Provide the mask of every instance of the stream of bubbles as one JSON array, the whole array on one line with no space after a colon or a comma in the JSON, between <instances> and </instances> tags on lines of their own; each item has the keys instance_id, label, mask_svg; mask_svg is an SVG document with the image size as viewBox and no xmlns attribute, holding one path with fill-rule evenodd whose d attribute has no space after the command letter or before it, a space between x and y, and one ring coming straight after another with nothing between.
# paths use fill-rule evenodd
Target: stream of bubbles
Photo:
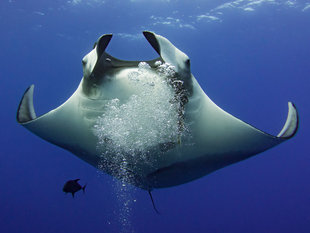
<instances>
[{"instance_id":1,"label":"stream of bubbles","mask_svg":"<svg viewBox=\"0 0 310 233\"><path fill-rule=\"evenodd\" d=\"M154 148L160 144L168 142L177 142L180 138L181 129L180 128L181 115L180 111L181 107L179 98L177 94L175 83L180 83L181 81L175 79L175 74L174 67L166 63L162 63L159 61L155 63L156 67L152 69L146 62L140 62L137 69L129 73L127 77L130 83L135 89L138 94L134 94L124 101L117 98L113 99L107 101L104 112L98 119L94 127L95 133L99 140L98 146L104 148L104 152L102 155L102 167L107 166L105 162L107 158L113 161L113 164L117 164L117 175L122 178L115 182L115 190L119 205L119 221L122 227L122 232L133 232L130 219L132 208L134 201L134 190L132 186L127 184L131 174L128 173L128 160L133 161L137 159L146 159L150 148Z\"/></svg>"}]
</instances>

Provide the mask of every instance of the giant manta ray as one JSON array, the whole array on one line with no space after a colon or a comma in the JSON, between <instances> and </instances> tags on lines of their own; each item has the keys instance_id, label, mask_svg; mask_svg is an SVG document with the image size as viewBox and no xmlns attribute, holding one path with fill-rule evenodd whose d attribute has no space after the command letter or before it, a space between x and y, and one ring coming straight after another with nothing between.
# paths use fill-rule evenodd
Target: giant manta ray
<instances>
[{"instance_id":1,"label":"giant manta ray","mask_svg":"<svg viewBox=\"0 0 310 233\"><path fill-rule=\"evenodd\" d=\"M186 183L199 178L226 166L248 158L277 145L294 136L298 127L298 116L294 103L288 102L288 114L286 122L283 128L277 136L270 135L244 122L221 109L206 95L190 71L190 61L187 55L174 46L169 40L152 32L144 31L144 36L159 55L159 58L141 63L141 61L126 61L117 59L105 52L112 37L111 33L101 36L95 44L93 50L83 58L83 77L77 89L67 101L55 109L41 116L36 116L33 105L33 84L28 88L24 94L17 111L17 121L36 135L71 152L88 163L103 170L109 174L148 191L157 188L169 187ZM130 110L130 102L134 96L139 98L141 92L141 84L137 89L138 82L143 83L142 87L148 88L150 98L145 95L140 98L141 105L132 105ZM114 99L118 101L114 108L119 108L118 114L98 123L113 110L111 104ZM155 98L160 96L166 89L171 94L169 98L161 98L154 109L157 100L151 96L156 92ZM148 87L144 81L143 75L152 77L155 81ZM169 66L173 72L168 74L160 71L163 65ZM133 115L121 118L125 108ZM135 146L139 140L145 141L139 147ZM133 76L139 77L139 81L129 79ZM141 64L147 67L141 74ZM117 126L123 124L123 129ZM108 125L113 121L115 125ZM127 140L131 142L126 144ZM149 143L152 138L153 142Z\"/></svg>"}]
</instances>

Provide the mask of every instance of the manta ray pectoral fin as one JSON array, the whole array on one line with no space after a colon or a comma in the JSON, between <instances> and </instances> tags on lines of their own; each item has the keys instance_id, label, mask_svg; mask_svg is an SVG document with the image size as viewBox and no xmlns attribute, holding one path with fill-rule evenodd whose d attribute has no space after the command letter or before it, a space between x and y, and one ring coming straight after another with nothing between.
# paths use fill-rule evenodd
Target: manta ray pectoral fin
<instances>
[{"instance_id":1,"label":"manta ray pectoral fin","mask_svg":"<svg viewBox=\"0 0 310 233\"><path fill-rule=\"evenodd\" d=\"M23 123L28 122L36 118L36 116L33 105L33 97L34 85L31 85L31 86L27 88L19 105L16 118L17 118L18 123Z\"/></svg>"},{"instance_id":2,"label":"manta ray pectoral fin","mask_svg":"<svg viewBox=\"0 0 310 233\"><path fill-rule=\"evenodd\" d=\"M280 133L276 136L284 139L288 139L292 137L296 134L298 127L299 123L298 114L295 106L292 102L288 102L289 111L288 114L286 122Z\"/></svg>"},{"instance_id":3,"label":"manta ray pectoral fin","mask_svg":"<svg viewBox=\"0 0 310 233\"><path fill-rule=\"evenodd\" d=\"M80 102L79 97L80 88L63 104L43 115L37 117L33 105L33 99L34 85L31 85L25 92L19 105L17 112L17 122L22 125L30 131L43 139L70 151L76 154L84 160L92 164L96 163L92 156L84 157L87 152L80 148L96 148L96 138L88 129L83 116L79 107Z\"/></svg>"},{"instance_id":4,"label":"manta ray pectoral fin","mask_svg":"<svg viewBox=\"0 0 310 233\"><path fill-rule=\"evenodd\" d=\"M286 121L283 127L280 132L277 136L271 135L243 122L243 124L248 125L248 129L244 129L244 132L246 136L247 134L247 130L249 130L248 136L249 138L253 137L254 142L256 141L258 145L261 142L259 141L264 142L264 140L274 142L270 144L270 147L267 146L267 143L265 149L269 149L271 147L280 143L283 141L293 137L296 133L298 129L299 121L298 114L295 106L292 102L288 102L288 112ZM255 131L257 132L252 135L251 134L251 128ZM262 143L261 146L264 146L264 143Z\"/></svg>"},{"instance_id":5,"label":"manta ray pectoral fin","mask_svg":"<svg viewBox=\"0 0 310 233\"><path fill-rule=\"evenodd\" d=\"M235 154L233 160L242 160L273 147L286 140L294 136L298 128L298 113L293 103L288 102L288 114L284 126L278 135L272 135L262 131L251 125L246 123L226 112L213 103L207 96L203 113L203 123L201 123L203 130L200 139L206 143L205 145L208 153L222 154L226 156L228 154Z\"/></svg>"},{"instance_id":6,"label":"manta ray pectoral fin","mask_svg":"<svg viewBox=\"0 0 310 233\"><path fill-rule=\"evenodd\" d=\"M185 156L180 160L160 168L153 172L147 175L148 181L151 186L155 188L160 188L183 184L204 176L219 169L229 165L246 159L271 148L287 140L295 135L297 131L299 122L297 111L293 103L288 102L288 114L285 124L280 133L276 136L271 135L260 130L248 124L229 114L220 108L207 98L205 112L203 119L205 120L199 124L202 130L202 134L198 136L202 140L197 148L201 155L196 157L191 154Z\"/></svg>"},{"instance_id":7,"label":"manta ray pectoral fin","mask_svg":"<svg viewBox=\"0 0 310 233\"><path fill-rule=\"evenodd\" d=\"M43 115L38 117L36 116L33 104L33 99L34 85L31 85L25 92L19 105L17 112L17 122L22 125L35 134L44 139L60 146L63 146L64 138L69 136L65 132L65 128L71 126L67 125L70 114L70 104L65 108L63 108L70 99L65 103L57 108ZM71 113L74 114L74 111Z\"/></svg>"}]
</instances>

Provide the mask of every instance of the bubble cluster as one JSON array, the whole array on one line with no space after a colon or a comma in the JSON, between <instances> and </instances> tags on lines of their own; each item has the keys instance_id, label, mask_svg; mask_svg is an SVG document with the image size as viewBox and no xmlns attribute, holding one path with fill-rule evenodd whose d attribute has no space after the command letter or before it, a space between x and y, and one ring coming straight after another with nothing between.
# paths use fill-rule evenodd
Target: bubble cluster
<instances>
[{"instance_id":1,"label":"bubble cluster","mask_svg":"<svg viewBox=\"0 0 310 233\"><path fill-rule=\"evenodd\" d=\"M128 183L134 179L135 174L131 172L132 166L135 166L135 161L144 161L145 164L151 164L149 153L154 153L154 149L159 154L173 148L180 140L185 131L184 114L185 94L182 81L178 79L174 67L167 63L157 61L154 68L145 62L140 62L137 69L135 69L127 75L128 85L136 91L126 100L117 98L106 100L103 113L98 118L94 126L94 131L98 139L98 147L103 151L101 163L98 168L106 169L120 180L115 185L116 195L118 199L120 207L119 221L123 227L124 231L131 228L130 221L130 216L133 202L132 189Z\"/></svg>"},{"instance_id":2,"label":"bubble cluster","mask_svg":"<svg viewBox=\"0 0 310 233\"><path fill-rule=\"evenodd\" d=\"M108 100L104 112L98 119L95 125L95 132L99 139L99 144L105 147L105 150L114 154L129 154L133 156L147 153L149 149L168 142L178 142L180 135L180 130L179 126L180 116L180 104L176 97L175 89L171 83L171 78L175 76L175 72L172 66L166 63L156 62L157 66L155 70L149 66L146 62L140 62L137 70L130 72L128 78L131 84L135 89L137 94L132 95L126 101L117 99Z\"/></svg>"}]
</instances>

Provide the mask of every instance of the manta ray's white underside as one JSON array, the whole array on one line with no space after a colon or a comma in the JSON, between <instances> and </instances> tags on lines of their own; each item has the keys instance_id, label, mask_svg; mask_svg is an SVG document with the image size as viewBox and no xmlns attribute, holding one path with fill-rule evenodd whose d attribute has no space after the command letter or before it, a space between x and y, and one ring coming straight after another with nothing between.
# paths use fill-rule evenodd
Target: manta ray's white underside
<instances>
[{"instance_id":1,"label":"manta ray's white underside","mask_svg":"<svg viewBox=\"0 0 310 233\"><path fill-rule=\"evenodd\" d=\"M57 108L39 117L36 116L33 105L33 85L27 89L20 103L17 113L17 121L29 130L40 137L52 143L70 151L85 161L118 178L123 179L132 184L144 189L149 190L182 184L201 177L216 170L264 151L290 138L296 133L298 126L298 117L296 109L292 103L288 102L289 110L287 120L282 130L276 137L261 131L225 112L209 99L191 73L189 58L172 44L167 39L152 32L144 32L145 37L161 57L147 62L136 61L125 61L116 59L104 51L113 35L104 35L99 38L92 51L83 58L83 78L78 88L66 102Z\"/></svg>"}]
</instances>

